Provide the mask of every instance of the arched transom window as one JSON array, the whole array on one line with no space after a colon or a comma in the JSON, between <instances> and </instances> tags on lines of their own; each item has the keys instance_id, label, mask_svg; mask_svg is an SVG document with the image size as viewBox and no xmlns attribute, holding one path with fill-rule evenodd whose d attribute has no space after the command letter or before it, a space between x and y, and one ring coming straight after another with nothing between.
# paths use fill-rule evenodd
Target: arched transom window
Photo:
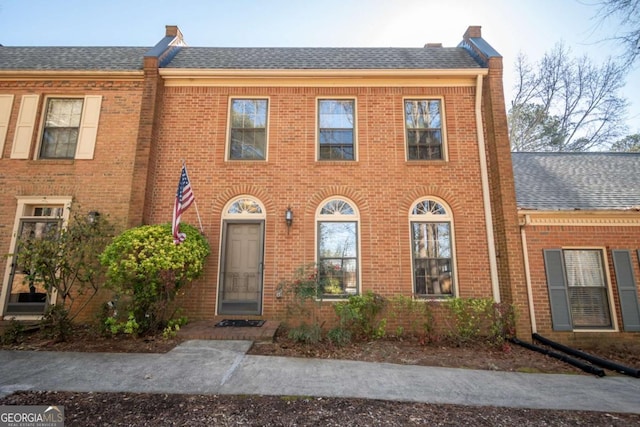
<instances>
[{"instance_id":1,"label":"arched transom window","mask_svg":"<svg viewBox=\"0 0 640 427\"><path fill-rule=\"evenodd\" d=\"M320 287L324 297L342 297L359 293L358 264L359 249L358 228L358 213L353 203L341 198L326 200L319 208L316 215L317 227L317 246L318 276Z\"/></svg>"},{"instance_id":2,"label":"arched transom window","mask_svg":"<svg viewBox=\"0 0 640 427\"><path fill-rule=\"evenodd\" d=\"M265 209L261 203L253 198L248 196L242 196L234 199L229 203L228 203L223 215L227 218L249 217L254 218L265 218Z\"/></svg>"},{"instance_id":3,"label":"arched transom window","mask_svg":"<svg viewBox=\"0 0 640 427\"><path fill-rule=\"evenodd\" d=\"M427 198L414 203L409 214L410 219L412 250L413 278L414 294L419 297L446 296L454 296L454 288L452 234L452 219L449 208L443 202L433 199Z\"/></svg>"}]
</instances>

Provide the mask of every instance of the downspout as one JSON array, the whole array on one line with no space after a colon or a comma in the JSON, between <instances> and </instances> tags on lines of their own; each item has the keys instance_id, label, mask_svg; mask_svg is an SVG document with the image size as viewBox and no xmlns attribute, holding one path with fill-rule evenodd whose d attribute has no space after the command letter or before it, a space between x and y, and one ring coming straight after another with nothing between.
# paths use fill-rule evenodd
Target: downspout
<instances>
[{"instance_id":1,"label":"downspout","mask_svg":"<svg viewBox=\"0 0 640 427\"><path fill-rule=\"evenodd\" d=\"M529 308L531 323L532 333L537 333L537 328L534 305L530 272L528 251L525 227L529 224L530 220L529 215L525 215L525 222L520 226L521 234L521 238L523 250L525 279L526 283L527 291L527 295Z\"/></svg>"},{"instance_id":2,"label":"downspout","mask_svg":"<svg viewBox=\"0 0 640 427\"><path fill-rule=\"evenodd\" d=\"M482 92L483 82L482 75L478 74L476 81L476 89L475 110L479 152L483 201L485 217L485 226L487 234L487 238L489 254L489 263L491 280L492 286L493 298L496 303L501 303L498 274L493 222L491 207L490 193L485 144L482 116Z\"/></svg>"}]
</instances>

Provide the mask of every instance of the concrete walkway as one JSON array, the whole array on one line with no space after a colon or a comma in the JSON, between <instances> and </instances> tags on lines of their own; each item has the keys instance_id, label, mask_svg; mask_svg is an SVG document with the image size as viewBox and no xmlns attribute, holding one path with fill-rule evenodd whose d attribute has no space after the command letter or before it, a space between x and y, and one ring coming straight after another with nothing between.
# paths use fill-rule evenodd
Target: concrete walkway
<instances>
[{"instance_id":1,"label":"concrete walkway","mask_svg":"<svg viewBox=\"0 0 640 427\"><path fill-rule=\"evenodd\" d=\"M252 341L216 341L194 340L185 342L166 354L142 354L0 351L0 397L21 390L167 393L186 394L240 394L325 396L471 405L640 413L640 379L622 376L600 377L582 375L529 374L346 361L246 355Z\"/></svg>"}]
</instances>

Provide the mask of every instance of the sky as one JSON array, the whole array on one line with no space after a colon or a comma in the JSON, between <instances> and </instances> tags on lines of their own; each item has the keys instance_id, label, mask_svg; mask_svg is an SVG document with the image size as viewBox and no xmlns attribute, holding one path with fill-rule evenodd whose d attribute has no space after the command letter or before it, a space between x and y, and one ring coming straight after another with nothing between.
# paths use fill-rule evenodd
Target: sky
<instances>
[{"instance_id":1,"label":"sky","mask_svg":"<svg viewBox=\"0 0 640 427\"><path fill-rule=\"evenodd\" d=\"M429 42L441 42L445 46L456 46L469 25L481 25L483 38L503 56L505 95L508 109L515 79L514 63L518 54L523 53L534 63L562 40L576 56L587 54L598 63L616 51L616 45L607 40L616 28L616 23L595 20L597 0L183 0L108 0L0 0L0 44L10 46L153 46L165 35L165 25L178 25L188 45L216 47L420 47ZM627 134L640 133L640 65L629 74L623 94L630 102Z\"/></svg>"}]
</instances>

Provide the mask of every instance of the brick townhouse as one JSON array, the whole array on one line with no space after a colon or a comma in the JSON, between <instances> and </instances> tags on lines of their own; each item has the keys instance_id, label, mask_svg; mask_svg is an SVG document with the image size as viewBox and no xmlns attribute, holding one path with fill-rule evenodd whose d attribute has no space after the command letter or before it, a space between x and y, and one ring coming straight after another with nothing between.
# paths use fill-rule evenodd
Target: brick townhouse
<instances>
[{"instance_id":1,"label":"brick townhouse","mask_svg":"<svg viewBox=\"0 0 640 427\"><path fill-rule=\"evenodd\" d=\"M106 213L124 226L170 221L180 167L187 164L198 207L183 214L183 221L201 225L212 249L203 277L190 287L182 302L189 319L242 316L268 318L283 316L285 307L277 286L300 266L315 262L330 281L323 298L328 302L371 290L384 296L402 295L428 299L449 297L489 297L518 306L518 334L527 338L532 329L530 284L517 206L502 83L502 58L481 36L480 27L469 27L457 48L431 44L414 48L225 48L185 46L179 28L167 25L165 37L153 48L0 48L0 182L8 193L0 211L0 249L12 253L18 235L44 230L73 203L92 211ZM2 276L1 315L5 318L38 316L45 306L29 299L11 257ZM535 305L542 319L549 306Z\"/></svg>"}]
</instances>

